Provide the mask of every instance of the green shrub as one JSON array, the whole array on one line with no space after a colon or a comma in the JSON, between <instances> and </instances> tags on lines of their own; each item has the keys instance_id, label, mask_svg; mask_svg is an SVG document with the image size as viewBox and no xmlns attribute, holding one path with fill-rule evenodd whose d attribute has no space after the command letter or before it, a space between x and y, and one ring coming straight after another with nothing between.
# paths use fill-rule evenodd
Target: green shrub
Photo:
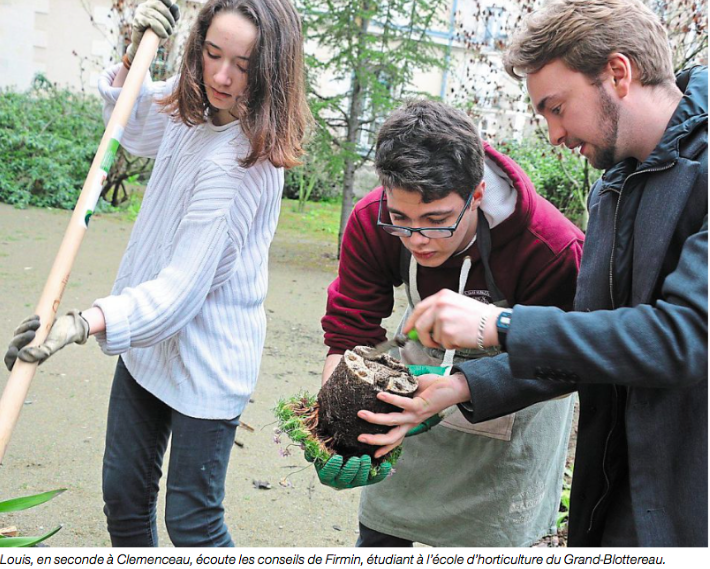
<instances>
[{"instance_id":1,"label":"green shrub","mask_svg":"<svg viewBox=\"0 0 710 569\"><path fill-rule=\"evenodd\" d=\"M306 202L330 201L339 197L342 191L344 164L342 157L333 147L330 136L324 129L315 129L310 135L305 146L306 153L301 157L302 164L286 171L284 185L284 197L299 201L299 210L303 211Z\"/></svg>"},{"instance_id":2,"label":"green shrub","mask_svg":"<svg viewBox=\"0 0 710 569\"><path fill-rule=\"evenodd\" d=\"M339 184L342 182L340 177L326 179L317 173L309 163L286 170L284 182L284 197L286 198L298 200L301 205L299 209L303 209L303 204L306 202L330 201L338 197L342 189Z\"/></svg>"},{"instance_id":3,"label":"green shrub","mask_svg":"<svg viewBox=\"0 0 710 569\"><path fill-rule=\"evenodd\" d=\"M101 116L101 103L97 98L58 89L41 76L37 76L28 92L0 91L0 201L23 207L33 205L42 207L73 208L80 192L102 135L104 127Z\"/></svg>"},{"instance_id":4,"label":"green shrub","mask_svg":"<svg viewBox=\"0 0 710 569\"><path fill-rule=\"evenodd\" d=\"M565 149L554 148L545 141L533 138L520 141L504 141L496 144L496 149L512 158L527 173L539 194L546 198L561 211L569 219L585 230L587 217L586 206L587 197L592 184L601 176L601 172L591 167L586 159Z\"/></svg>"}]
</instances>

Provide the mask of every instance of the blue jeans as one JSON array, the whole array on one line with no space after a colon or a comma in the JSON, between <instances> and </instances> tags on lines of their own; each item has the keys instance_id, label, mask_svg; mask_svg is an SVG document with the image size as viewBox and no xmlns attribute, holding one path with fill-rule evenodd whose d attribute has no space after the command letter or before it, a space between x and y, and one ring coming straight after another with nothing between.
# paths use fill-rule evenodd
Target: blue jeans
<instances>
[{"instance_id":1,"label":"blue jeans","mask_svg":"<svg viewBox=\"0 0 710 569\"><path fill-rule=\"evenodd\" d=\"M167 481L165 523L171 540L175 546L214 547L234 545L224 521L223 502L227 469L239 417L229 420L211 420L190 418L176 411L138 385L119 357L110 397L103 468L103 493L108 529L113 547L157 547L156 505L164 455L171 432L172 439Z\"/></svg>"}]
</instances>

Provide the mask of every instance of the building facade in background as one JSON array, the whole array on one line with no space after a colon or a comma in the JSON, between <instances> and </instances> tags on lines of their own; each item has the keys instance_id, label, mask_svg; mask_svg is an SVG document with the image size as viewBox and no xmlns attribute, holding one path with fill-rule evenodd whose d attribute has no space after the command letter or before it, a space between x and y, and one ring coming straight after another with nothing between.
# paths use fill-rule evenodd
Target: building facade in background
<instances>
[{"instance_id":1,"label":"building facade in background","mask_svg":"<svg viewBox=\"0 0 710 569\"><path fill-rule=\"evenodd\" d=\"M22 91L29 88L35 75L42 74L52 83L75 90L95 91L100 71L117 58L119 50L119 23L111 0L0 0L0 87ZM466 47L461 40L461 29L476 29L482 40L491 44L502 36L502 26L493 21L482 25L472 20L474 0L451 0L447 13L442 18L442 26L426 31L441 47L441 55L451 63L449 68L417 73L412 89L461 105L461 84L466 75L465 55ZM348 87L328 77L321 77L320 81L324 93L333 93ZM497 130L497 122L489 110L479 122L484 133ZM492 102L495 90L482 78L480 86L485 92L484 103ZM507 0L489 2L495 12L506 13L501 4L510 4L512 9L516 3ZM200 1L181 0L180 5L196 4L199 8ZM318 45L308 45L307 49L318 50ZM517 88L511 81L511 89ZM496 105L489 105L494 111Z\"/></svg>"},{"instance_id":2,"label":"building facade in background","mask_svg":"<svg viewBox=\"0 0 710 569\"><path fill-rule=\"evenodd\" d=\"M441 57L446 63L445 68L416 73L411 89L464 108L474 117L483 135L488 138L522 137L530 127L527 101L521 86L506 75L501 64L502 47L522 15L543 0L450 0L436 27L425 31L441 48ZM117 61L123 50L120 27L122 23L112 0L0 0L0 87L23 91L29 88L35 75L42 74L52 83L75 90L95 91L100 71L112 61ZM667 19L670 28L689 28L685 16L672 13L675 5L682 6L682 2L674 1L648 0L650 5ZM192 18L204 0L178 0L184 15L174 45L181 46ZM318 77L318 87L324 96L348 91L348 81L325 76ZM170 49L164 64L166 71L172 70L181 50ZM366 148L377 128L362 133L361 145ZM707 63L707 39L705 49L699 56L699 61ZM316 53L321 47L308 44L306 49ZM375 117L375 127L385 117ZM378 33L375 21L371 33ZM707 0L699 2L707 7ZM138 0L124 4L137 4Z\"/></svg>"},{"instance_id":3,"label":"building facade in background","mask_svg":"<svg viewBox=\"0 0 710 569\"><path fill-rule=\"evenodd\" d=\"M41 74L58 86L95 93L100 72L112 62L117 62L123 54L126 19L116 11L113 0L0 0L0 87L23 91L29 88L35 75ZM179 4L187 16L178 29L176 43L180 47L186 36L190 18L200 6L203 0L180 0ZM162 51L159 55L159 64L173 63L176 53L167 54L168 62L162 61ZM139 0L119 3L132 6L138 4Z\"/></svg>"},{"instance_id":4,"label":"building facade in background","mask_svg":"<svg viewBox=\"0 0 710 569\"><path fill-rule=\"evenodd\" d=\"M111 0L0 0L0 88L10 88L21 91L29 88L35 75L42 74L52 82L75 90L92 89L96 86L98 78L97 62L106 63L110 61L114 49L108 34L111 28L110 12Z\"/></svg>"}]
</instances>

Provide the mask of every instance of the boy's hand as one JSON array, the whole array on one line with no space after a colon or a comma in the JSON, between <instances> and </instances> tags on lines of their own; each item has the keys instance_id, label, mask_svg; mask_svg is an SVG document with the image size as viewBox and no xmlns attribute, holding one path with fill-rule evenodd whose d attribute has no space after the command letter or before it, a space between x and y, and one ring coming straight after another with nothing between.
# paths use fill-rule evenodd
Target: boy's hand
<instances>
[{"instance_id":1,"label":"boy's hand","mask_svg":"<svg viewBox=\"0 0 710 569\"><path fill-rule=\"evenodd\" d=\"M414 398L403 397L386 392L381 392L377 394L378 399L401 408L403 412L381 413L377 414L364 410L358 411L358 416L362 419L375 424L386 425L394 427L386 434L363 434L358 437L359 441L366 444L383 446L375 453L375 457L380 457L400 445L408 432L438 413L451 406L470 400L470 393L466 379L463 374L457 373L449 376L427 375L419 376L419 386Z\"/></svg>"},{"instance_id":2,"label":"boy's hand","mask_svg":"<svg viewBox=\"0 0 710 569\"><path fill-rule=\"evenodd\" d=\"M440 423L443 418L443 414L439 413L427 419L407 432L405 438L418 435L427 432ZM449 368L442 366L412 365L408 365L409 372L416 377L427 374L445 375Z\"/></svg>"},{"instance_id":3,"label":"boy's hand","mask_svg":"<svg viewBox=\"0 0 710 569\"><path fill-rule=\"evenodd\" d=\"M325 485L337 489L347 489L374 484L385 479L391 471L391 464L385 461L379 465L377 474L372 475L372 465L370 456L352 457L343 465L343 456L335 455L328 460L325 465L319 466L312 456L306 452L305 456L308 461L314 463L320 482Z\"/></svg>"}]
</instances>

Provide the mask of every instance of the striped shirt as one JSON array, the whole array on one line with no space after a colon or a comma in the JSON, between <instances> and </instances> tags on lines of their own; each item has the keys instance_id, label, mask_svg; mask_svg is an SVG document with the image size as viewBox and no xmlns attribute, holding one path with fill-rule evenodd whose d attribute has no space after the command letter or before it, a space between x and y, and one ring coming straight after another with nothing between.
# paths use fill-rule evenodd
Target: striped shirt
<instances>
[{"instance_id":1,"label":"striped shirt","mask_svg":"<svg viewBox=\"0 0 710 569\"><path fill-rule=\"evenodd\" d=\"M261 161L247 169L240 167L237 158L246 156L250 146L237 121L221 127L208 122L190 128L161 112L155 101L170 92L176 81L153 82L147 77L120 142L131 154L157 158L139 213L110 296L94 302L105 314L106 332L96 335L103 351L110 355L121 354L129 371L141 386L177 411L194 418L230 419L242 413L256 384L265 337L266 319L263 304L267 290L268 251L277 225L283 181L283 169L274 167L269 161ZM104 117L107 122L121 89L110 86L120 65L103 72L98 89L105 102Z\"/></svg>"}]
</instances>

